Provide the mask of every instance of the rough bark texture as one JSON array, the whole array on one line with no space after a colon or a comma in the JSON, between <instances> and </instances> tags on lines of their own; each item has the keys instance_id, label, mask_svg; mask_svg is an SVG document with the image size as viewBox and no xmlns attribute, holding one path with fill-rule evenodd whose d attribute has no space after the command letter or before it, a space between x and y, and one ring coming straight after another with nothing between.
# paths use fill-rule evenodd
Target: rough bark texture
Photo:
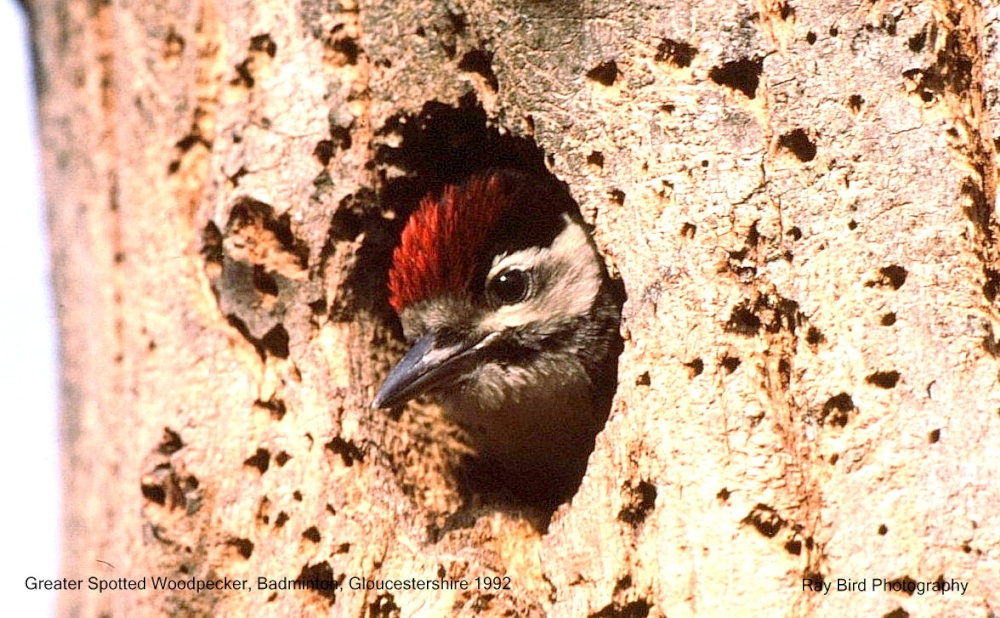
<instances>
[{"instance_id":1,"label":"rough bark texture","mask_svg":"<svg viewBox=\"0 0 1000 618\"><path fill-rule=\"evenodd\" d=\"M39 0L33 3L46 173L64 356L65 576L73 578L333 578L338 591L65 591L60 615L446 615L477 610L489 615L630 616L985 616L1000 613L1000 403L997 293L1000 283L993 128L1000 116L1000 9L967 1L686 0L660 4L628 0L400 0L373 2L165 0ZM515 505L481 504L456 492L450 432L417 406L395 415L366 409L375 387L403 346L383 291L386 260L404 218L422 192L482 165L543 161L568 184L627 294L618 396L578 494L551 516ZM472 577L509 575L511 591L351 591L348 578ZM966 595L803 591L802 578L968 581Z\"/></svg>"}]
</instances>

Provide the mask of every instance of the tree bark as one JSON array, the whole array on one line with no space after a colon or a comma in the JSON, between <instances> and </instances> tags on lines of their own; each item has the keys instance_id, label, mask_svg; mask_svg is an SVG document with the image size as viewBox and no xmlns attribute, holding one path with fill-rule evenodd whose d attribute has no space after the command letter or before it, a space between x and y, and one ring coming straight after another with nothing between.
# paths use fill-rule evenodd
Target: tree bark
<instances>
[{"instance_id":1,"label":"tree bark","mask_svg":"<svg viewBox=\"0 0 1000 618\"><path fill-rule=\"evenodd\" d=\"M64 578L83 579L84 589L62 592L60 615L395 615L722 616L980 616L1000 613L1000 403L997 292L1000 286L994 126L1000 114L1000 8L962 0L585 2L581 0L318 2L36 0L32 3L44 160L63 353ZM626 295L618 394L577 495L551 515L514 503L480 502L457 486L455 437L431 409L415 405L396 415L367 409L375 388L404 347L383 286L388 257L406 215L422 194L480 166L542 162L569 186ZM470 590L354 590L353 579L465 579ZM969 585L964 593L872 591L875 577L898 584L955 580ZM154 590L154 576L177 581L246 580L250 590ZM258 590L258 578L337 582L337 590ZM145 581L145 590L89 591L89 579ZM510 590L476 589L475 577L509 576ZM804 579L834 585L828 595L804 588ZM836 590L847 581L866 584L867 592Z\"/></svg>"}]
</instances>

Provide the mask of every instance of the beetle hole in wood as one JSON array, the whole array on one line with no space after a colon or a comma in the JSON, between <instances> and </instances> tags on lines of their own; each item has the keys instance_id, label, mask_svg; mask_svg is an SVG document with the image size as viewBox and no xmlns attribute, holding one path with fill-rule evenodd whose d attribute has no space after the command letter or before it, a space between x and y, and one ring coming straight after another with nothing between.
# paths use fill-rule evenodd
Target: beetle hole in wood
<instances>
[{"instance_id":1,"label":"beetle hole in wood","mask_svg":"<svg viewBox=\"0 0 1000 618\"><path fill-rule=\"evenodd\" d=\"M763 68L763 57L745 58L720 65L711 69L708 77L717 84L739 91L750 99L755 99Z\"/></svg>"},{"instance_id":2,"label":"beetle hole in wood","mask_svg":"<svg viewBox=\"0 0 1000 618\"><path fill-rule=\"evenodd\" d=\"M704 361L700 358L696 358L691 361L684 364L689 370L689 377L693 379L695 377L699 376L704 370Z\"/></svg>"},{"instance_id":3,"label":"beetle hole in wood","mask_svg":"<svg viewBox=\"0 0 1000 618\"><path fill-rule=\"evenodd\" d=\"M721 366L725 369L728 374L732 374L740 365L742 361L739 358L730 356L724 356L720 362Z\"/></svg>"},{"instance_id":4,"label":"beetle hole in wood","mask_svg":"<svg viewBox=\"0 0 1000 618\"><path fill-rule=\"evenodd\" d=\"M895 371L879 371L868 375L865 379L866 382L884 389L891 389L896 386L901 376L899 372Z\"/></svg>"},{"instance_id":5,"label":"beetle hole in wood","mask_svg":"<svg viewBox=\"0 0 1000 618\"><path fill-rule=\"evenodd\" d=\"M813 160L818 152L815 144L804 129L797 128L785 134L780 137L778 143L779 147L791 153L801 162L808 162Z\"/></svg>"},{"instance_id":6,"label":"beetle hole in wood","mask_svg":"<svg viewBox=\"0 0 1000 618\"><path fill-rule=\"evenodd\" d=\"M696 48L685 42L666 39L659 44L654 60L661 62L665 62L679 68L685 68L691 65L692 61L699 51Z\"/></svg>"},{"instance_id":7,"label":"beetle hole in wood","mask_svg":"<svg viewBox=\"0 0 1000 618\"><path fill-rule=\"evenodd\" d=\"M604 86L609 87L613 85L618 78L619 74L619 70L615 62L612 60L599 64L586 73L586 77Z\"/></svg>"},{"instance_id":8,"label":"beetle hole in wood","mask_svg":"<svg viewBox=\"0 0 1000 618\"><path fill-rule=\"evenodd\" d=\"M270 462L270 452L263 448L258 448L253 456L250 457L244 461L244 465L255 468L263 475L268 470Z\"/></svg>"}]
</instances>

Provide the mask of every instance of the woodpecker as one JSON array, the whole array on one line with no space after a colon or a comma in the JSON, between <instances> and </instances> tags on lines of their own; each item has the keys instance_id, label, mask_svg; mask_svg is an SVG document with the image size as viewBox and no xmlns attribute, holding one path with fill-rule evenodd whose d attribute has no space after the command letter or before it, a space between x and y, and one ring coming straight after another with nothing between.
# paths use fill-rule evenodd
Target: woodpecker
<instances>
[{"instance_id":1,"label":"woodpecker","mask_svg":"<svg viewBox=\"0 0 1000 618\"><path fill-rule=\"evenodd\" d=\"M505 168L481 173L424 198L405 225L388 274L389 302L399 316L410 348L388 375L371 405L375 408L395 407L421 394L438 403L444 414L465 430L482 466L514 494L531 502L556 505L573 494L580 483L596 436L606 420L617 381L617 359L623 344L618 330L622 295L609 275L569 192L557 180Z\"/></svg>"}]
</instances>

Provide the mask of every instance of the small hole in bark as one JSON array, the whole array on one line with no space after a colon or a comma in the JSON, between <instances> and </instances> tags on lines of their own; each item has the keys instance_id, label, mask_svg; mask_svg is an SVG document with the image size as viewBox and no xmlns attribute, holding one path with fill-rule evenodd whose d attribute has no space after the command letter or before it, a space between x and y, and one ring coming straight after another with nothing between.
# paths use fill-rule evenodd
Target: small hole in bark
<instances>
[{"instance_id":1,"label":"small hole in bark","mask_svg":"<svg viewBox=\"0 0 1000 618\"><path fill-rule=\"evenodd\" d=\"M880 269L881 275L886 278L894 289L899 289L905 282L908 274L906 269L897 265L892 265Z\"/></svg>"},{"instance_id":2,"label":"small hole in bark","mask_svg":"<svg viewBox=\"0 0 1000 618\"><path fill-rule=\"evenodd\" d=\"M254 406L268 411L272 419L278 421L282 420L287 412L286 406L282 400L278 399L271 399L273 400L265 401L257 400L254 402Z\"/></svg>"},{"instance_id":3,"label":"small hole in bark","mask_svg":"<svg viewBox=\"0 0 1000 618\"><path fill-rule=\"evenodd\" d=\"M791 374L791 364L788 358L783 358L779 360L778 367L778 373L781 379L781 384L782 388L787 388L790 386Z\"/></svg>"},{"instance_id":4,"label":"small hole in bark","mask_svg":"<svg viewBox=\"0 0 1000 618\"><path fill-rule=\"evenodd\" d=\"M783 135L779 139L779 147L783 148L791 153L802 162L808 162L813 160L817 154L817 150L813 141L811 141L805 130L799 128Z\"/></svg>"},{"instance_id":5,"label":"small hole in bark","mask_svg":"<svg viewBox=\"0 0 1000 618\"><path fill-rule=\"evenodd\" d=\"M375 598L368 606L367 618L397 618L402 615L402 609L394 602L394 596L390 593L382 593Z\"/></svg>"},{"instance_id":6,"label":"small hole in bark","mask_svg":"<svg viewBox=\"0 0 1000 618\"><path fill-rule=\"evenodd\" d=\"M157 452L163 455L169 456L183 448L184 444L179 435L168 427L164 427L163 435L160 442L157 447Z\"/></svg>"},{"instance_id":7,"label":"small hole in bark","mask_svg":"<svg viewBox=\"0 0 1000 618\"><path fill-rule=\"evenodd\" d=\"M655 486L645 481L641 481L636 487L627 483L624 489L625 499L627 503L618 514L618 519L631 525L636 526L643 522L654 507L657 494L657 490Z\"/></svg>"},{"instance_id":8,"label":"small hole in bark","mask_svg":"<svg viewBox=\"0 0 1000 618\"><path fill-rule=\"evenodd\" d=\"M276 55L276 51L277 47L275 43L268 34L257 35L251 38L249 49L250 51L263 52L272 58Z\"/></svg>"},{"instance_id":9,"label":"small hole in bark","mask_svg":"<svg viewBox=\"0 0 1000 618\"><path fill-rule=\"evenodd\" d=\"M896 322L896 314L893 312L889 312L881 317L880 322L883 326L893 326Z\"/></svg>"},{"instance_id":10,"label":"small hole in bark","mask_svg":"<svg viewBox=\"0 0 1000 618\"><path fill-rule=\"evenodd\" d=\"M741 361L738 357L726 356L722 358L720 363L725 370L730 374L734 372L740 365Z\"/></svg>"},{"instance_id":11,"label":"small hole in bark","mask_svg":"<svg viewBox=\"0 0 1000 618\"><path fill-rule=\"evenodd\" d=\"M604 164L604 157L602 153L597 151L592 151L587 158L587 163L595 166L599 168L603 168Z\"/></svg>"},{"instance_id":12,"label":"small hole in bark","mask_svg":"<svg viewBox=\"0 0 1000 618\"><path fill-rule=\"evenodd\" d=\"M714 68L709 72L709 78L716 83L739 91L751 99L755 98L763 66L763 58L745 59L729 62Z\"/></svg>"},{"instance_id":13,"label":"small hole in bark","mask_svg":"<svg viewBox=\"0 0 1000 618\"><path fill-rule=\"evenodd\" d=\"M935 429L929 433L928 438L929 443L932 444L939 442L941 433L940 429Z\"/></svg>"},{"instance_id":14,"label":"small hole in bark","mask_svg":"<svg viewBox=\"0 0 1000 618\"><path fill-rule=\"evenodd\" d=\"M683 42L666 39L659 45L655 58L656 61L665 62L681 68L689 67L693 59L697 54L697 48Z\"/></svg>"},{"instance_id":15,"label":"small hole in bark","mask_svg":"<svg viewBox=\"0 0 1000 618\"><path fill-rule=\"evenodd\" d=\"M848 102L848 106L853 113L858 113L864 103L864 98L858 94L854 94L849 97Z\"/></svg>"},{"instance_id":16,"label":"small hole in bark","mask_svg":"<svg viewBox=\"0 0 1000 618\"><path fill-rule=\"evenodd\" d=\"M866 377L866 382L885 389L891 389L896 386L901 376L898 371L888 371L886 372L875 372Z\"/></svg>"},{"instance_id":17,"label":"small hole in bark","mask_svg":"<svg viewBox=\"0 0 1000 618\"><path fill-rule=\"evenodd\" d=\"M762 327L762 323L760 319L752 310L748 301L745 301L734 309L725 327L725 330L742 335L749 336L757 334Z\"/></svg>"},{"instance_id":18,"label":"small hole in bark","mask_svg":"<svg viewBox=\"0 0 1000 618\"><path fill-rule=\"evenodd\" d=\"M249 173L245 166L241 166L235 173L227 177L234 187L239 185L243 177Z\"/></svg>"},{"instance_id":19,"label":"small hole in bark","mask_svg":"<svg viewBox=\"0 0 1000 618\"><path fill-rule=\"evenodd\" d=\"M890 265L879 269L879 276L875 279L866 282L865 287L892 287L895 291L902 287L907 279L908 273L906 269L897 265Z\"/></svg>"},{"instance_id":20,"label":"small hole in bark","mask_svg":"<svg viewBox=\"0 0 1000 618\"><path fill-rule=\"evenodd\" d=\"M887 526L885 524L881 524L878 528L878 535L883 536L887 534L888 530Z\"/></svg>"},{"instance_id":21,"label":"small hole in bark","mask_svg":"<svg viewBox=\"0 0 1000 618\"><path fill-rule=\"evenodd\" d=\"M916 581L908 575L901 578L888 582L897 590L901 590L905 594L913 597L916 587Z\"/></svg>"},{"instance_id":22,"label":"small hole in bark","mask_svg":"<svg viewBox=\"0 0 1000 618\"><path fill-rule=\"evenodd\" d=\"M742 523L749 523L762 535L768 538L774 538L786 523L773 508L762 504L758 504L753 509L743 520Z\"/></svg>"},{"instance_id":23,"label":"small hole in bark","mask_svg":"<svg viewBox=\"0 0 1000 618\"><path fill-rule=\"evenodd\" d=\"M600 64L587 72L586 77L605 86L612 86L618 77L619 73L617 65L613 60Z\"/></svg>"},{"instance_id":24,"label":"small hole in bark","mask_svg":"<svg viewBox=\"0 0 1000 618\"><path fill-rule=\"evenodd\" d=\"M268 470L270 461L270 454L268 450L262 448L258 448L255 454L246 460L244 461L244 465L256 468L262 474Z\"/></svg>"},{"instance_id":25,"label":"small hole in bark","mask_svg":"<svg viewBox=\"0 0 1000 618\"><path fill-rule=\"evenodd\" d=\"M807 331L806 336L806 341L811 345L816 345L822 343L826 341L825 337L820 330L813 326L810 326Z\"/></svg>"},{"instance_id":26,"label":"small hole in bark","mask_svg":"<svg viewBox=\"0 0 1000 618\"><path fill-rule=\"evenodd\" d=\"M163 59L169 62L175 62L183 53L185 46L185 42L184 38L177 34L172 25L166 37L163 52Z\"/></svg>"},{"instance_id":27,"label":"small hole in bark","mask_svg":"<svg viewBox=\"0 0 1000 618\"><path fill-rule=\"evenodd\" d=\"M255 84L255 80L250 69L251 61L250 57L243 60L244 61L234 67L236 75L230 82L230 85L237 86L241 86L247 89L252 89Z\"/></svg>"},{"instance_id":28,"label":"small hole in bark","mask_svg":"<svg viewBox=\"0 0 1000 618\"><path fill-rule=\"evenodd\" d=\"M896 17L890 14L884 14L881 19L880 26L889 36L896 36L897 32L897 21Z\"/></svg>"},{"instance_id":29,"label":"small hole in bark","mask_svg":"<svg viewBox=\"0 0 1000 618\"><path fill-rule=\"evenodd\" d=\"M335 28L328 39L325 42L327 46L333 53L329 55L330 61L334 66L341 67L349 65L356 65L361 51L356 39L345 34L343 30L339 28Z\"/></svg>"},{"instance_id":30,"label":"small hole in bark","mask_svg":"<svg viewBox=\"0 0 1000 618\"><path fill-rule=\"evenodd\" d=\"M704 361L700 358L696 358L684 365L689 369L690 377L693 378L699 375L703 372L704 368Z\"/></svg>"},{"instance_id":31,"label":"small hole in bark","mask_svg":"<svg viewBox=\"0 0 1000 618\"><path fill-rule=\"evenodd\" d=\"M331 441L325 444L325 448L331 452L340 456L345 466L351 467L357 461L363 461L363 454L359 448L352 442L346 440L340 436L335 436Z\"/></svg>"},{"instance_id":32,"label":"small hole in bark","mask_svg":"<svg viewBox=\"0 0 1000 618\"><path fill-rule=\"evenodd\" d=\"M322 140L317 143L313 154L324 167L327 166L332 158L335 151L335 146L331 140Z\"/></svg>"},{"instance_id":33,"label":"small hole in bark","mask_svg":"<svg viewBox=\"0 0 1000 618\"><path fill-rule=\"evenodd\" d=\"M824 404L821 419L821 423L835 425L841 427L846 426L852 411L856 408L852 398L849 394L844 392L832 397Z\"/></svg>"},{"instance_id":34,"label":"small hole in bark","mask_svg":"<svg viewBox=\"0 0 1000 618\"><path fill-rule=\"evenodd\" d=\"M297 578L299 582L315 584L306 589L328 600L329 604L332 606L336 598L336 590L339 586L338 580L335 579L333 570L327 561L312 565L308 565L303 568Z\"/></svg>"},{"instance_id":35,"label":"small hole in bark","mask_svg":"<svg viewBox=\"0 0 1000 618\"><path fill-rule=\"evenodd\" d=\"M347 150L352 146L353 140L350 128L338 125L331 122L330 129L331 145L335 148L342 150Z\"/></svg>"},{"instance_id":36,"label":"small hole in bark","mask_svg":"<svg viewBox=\"0 0 1000 618\"><path fill-rule=\"evenodd\" d=\"M636 386L649 386L651 383L651 379L648 371L644 372L637 377L636 382Z\"/></svg>"},{"instance_id":37,"label":"small hole in bark","mask_svg":"<svg viewBox=\"0 0 1000 618\"><path fill-rule=\"evenodd\" d=\"M914 53L920 53L924 48L927 41L927 31L926 28L908 39L907 44L910 51Z\"/></svg>"},{"instance_id":38,"label":"small hole in bark","mask_svg":"<svg viewBox=\"0 0 1000 618\"><path fill-rule=\"evenodd\" d=\"M254 547L254 543L245 538L236 538L227 542L228 545L236 549L242 558L249 559L252 555Z\"/></svg>"},{"instance_id":39,"label":"small hole in bark","mask_svg":"<svg viewBox=\"0 0 1000 618\"><path fill-rule=\"evenodd\" d=\"M817 37L815 33L813 31L809 31L806 36L806 41L809 45L813 45L817 41Z\"/></svg>"},{"instance_id":40,"label":"small hole in bark","mask_svg":"<svg viewBox=\"0 0 1000 618\"><path fill-rule=\"evenodd\" d=\"M320 532L316 526L312 526L306 530L302 533L302 537L314 543L320 543L321 538Z\"/></svg>"}]
</instances>

